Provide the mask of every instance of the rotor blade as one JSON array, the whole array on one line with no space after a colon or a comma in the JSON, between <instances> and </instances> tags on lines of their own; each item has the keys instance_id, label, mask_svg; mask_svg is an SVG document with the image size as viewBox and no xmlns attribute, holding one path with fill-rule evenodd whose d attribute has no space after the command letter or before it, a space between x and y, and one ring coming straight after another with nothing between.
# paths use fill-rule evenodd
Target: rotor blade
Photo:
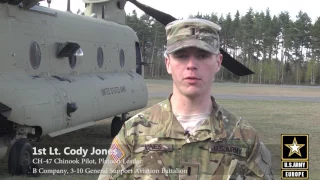
<instances>
[{"instance_id":1,"label":"rotor blade","mask_svg":"<svg viewBox=\"0 0 320 180\"><path fill-rule=\"evenodd\" d=\"M220 51L223 56L222 66L223 66L231 72L238 76L244 76L254 74L251 70L236 60L232 57L225 51L221 48L220 47ZM165 26L176 19L176 18L170 15L150 7L139 2L135 0L127 0L132 3L147 14L155 19Z\"/></svg>"},{"instance_id":2,"label":"rotor blade","mask_svg":"<svg viewBox=\"0 0 320 180\"><path fill-rule=\"evenodd\" d=\"M165 26L171 22L177 19L170 15L160 11L148 6L141 3L135 0L127 0L136 6L147 14L155 19Z\"/></svg>"},{"instance_id":3,"label":"rotor blade","mask_svg":"<svg viewBox=\"0 0 320 180\"><path fill-rule=\"evenodd\" d=\"M221 48L220 47L220 51L223 56L223 60L221 65L223 66L231 72L238 76L244 76L253 74L255 73L248 68L242 64L238 61L233 58L226 52Z\"/></svg>"}]
</instances>

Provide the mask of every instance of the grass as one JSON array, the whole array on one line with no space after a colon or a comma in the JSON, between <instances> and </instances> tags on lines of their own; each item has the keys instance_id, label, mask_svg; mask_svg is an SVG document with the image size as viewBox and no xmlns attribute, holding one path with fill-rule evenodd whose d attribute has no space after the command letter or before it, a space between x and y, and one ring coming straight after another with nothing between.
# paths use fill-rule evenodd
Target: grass
<instances>
[{"instance_id":1,"label":"grass","mask_svg":"<svg viewBox=\"0 0 320 180\"><path fill-rule=\"evenodd\" d=\"M281 153L280 148L281 134L309 134L309 179L319 179L320 173L320 148L319 140L320 136L319 130L320 122L320 112L319 114L320 103L295 102L281 101L257 101L235 100L218 100L218 103L245 119L256 129L261 139L268 147L273 157L273 168L276 175L276 179L280 179ZM110 119L100 121L94 126L63 135L53 138L46 137L42 143L51 144L65 144L71 141L89 145L93 144L108 145L112 140L110 137ZM230 89L237 88L240 93L245 93L245 90L250 90L247 95L251 93L273 95L283 87L289 92L288 94L295 96L312 96L315 92L314 88L300 87L303 89L309 89L303 94L299 88L286 87L268 86L264 88L239 84L238 86L231 84L219 84L214 86L216 91L233 94ZM171 86L169 81L160 81L157 83L153 80L147 81L149 92L165 91L170 92ZM41 176L35 179L41 180L44 179L72 179L76 180L87 179L97 179L98 175L71 175L63 176L58 175L54 176ZM18 180L33 179L32 177L12 177L7 174L7 163L5 158L0 164L0 179ZM148 103L148 107L164 99L165 98L151 98ZM130 113L135 114L142 110L137 110ZM319 91L316 97L320 96Z\"/></svg>"},{"instance_id":2,"label":"grass","mask_svg":"<svg viewBox=\"0 0 320 180\"><path fill-rule=\"evenodd\" d=\"M221 100L220 103L238 115L249 121L259 134L262 141L266 144L272 155L273 167L275 174L280 175L281 163L281 134L309 134L309 174L310 179L318 179L320 168L319 151L316 150L320 148L318 141L320 137L319 131L320 119L320 113L318 112L320 105L319 103L292 102L272 101L243 101ZM281 179L278 175L276 179Z\"/></svg>"}]
</instances>

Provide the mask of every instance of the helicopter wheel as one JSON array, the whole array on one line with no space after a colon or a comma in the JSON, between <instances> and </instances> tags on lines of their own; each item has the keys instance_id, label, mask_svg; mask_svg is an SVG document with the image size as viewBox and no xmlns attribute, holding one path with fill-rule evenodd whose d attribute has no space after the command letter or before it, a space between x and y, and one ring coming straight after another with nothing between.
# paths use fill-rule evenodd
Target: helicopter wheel
<instances>
[{"instance_id":1,"label":"helicopter wheel","mask_svg":"<svg viewBox=\"0 0 320 180\"><path fill-rule=\"evenodd\" d=\"M116 116L115 116L112 121L111 128L111 137L113 138L118 134L122 127L123 123L122 119L120 117Z\"/></svg>"},{"instance_id":2,"label":"helicopter wheel","mask_svg":"<svg viewBox=\"0 0 320 180\"><path fill-rule=\"evenodd\" d=\"M32 146L28 143L26 139L20 139L12 146L9 154L8 165L8 169L10 174L13 175L24 175L28 174L29 168L33 166L32 159L33 159L32 154Z\"/></svg>"},{"instance_id":3,"label":"helicopter wheel","mask_svg":"<svg viewBox=\"0 0 320 180\"><path fill-rule=\"evenodd\" d=\"M21 3L23 1L21 0L7 0L9 4L13 5L17 5Z\"/></svg>"}]
</instances>

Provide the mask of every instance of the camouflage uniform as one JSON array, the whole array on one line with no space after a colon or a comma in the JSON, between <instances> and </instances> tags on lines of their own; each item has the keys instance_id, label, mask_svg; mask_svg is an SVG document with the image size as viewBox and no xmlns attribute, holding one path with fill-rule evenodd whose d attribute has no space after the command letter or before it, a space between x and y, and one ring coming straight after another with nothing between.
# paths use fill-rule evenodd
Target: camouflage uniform
<instances>
[{"instance_id":1,"label":"camouflage uniform","mask_svg":"<svg viewBox=\"0 0 320 180\"><path fill-rule=\"evenodd\" d=\"M169 179L173 180L178 179L185 180L190 179L194 180L201 179L205 180L210 179L214 180L241 179L264 179L266 180L273 179L271 164L271 156L265 145L260 141L256 132L246 121L238 118L231 112L218 105L213 97L211 97L213 107L210 115L196 131L192 135L185 131L172 112L170 101L171 94L167 99L137 114L129 120L125 122L120 132L114 139L110 148L114 152L108 155L106 162L103 167L99 178L100 180L115 179L121 179L160 180ZM170 23L166 28L168 37L167 52L170 53L184 47L194 46L216 54L219 47L219 38L218 33L219 27L211 22L194 20L186 21L182 20L182 23L178 24ZM186 41L181 42L181 39Z\"/></svg>"},{"instance_id":2,"label":"camouflage uniform","mask_svg":"<svg viewBox=\"0 0 320 180\"><path fill-rule=\"evenodd\" d=\"M169 98L151 107L136 115L126 122L119 133L114 139L113 144L117 153L108 156L107 159L110 163L106 163L102 169L106 171L100 175L99 179L152 179L156 180L169 179L211 179L215 180L234 179L273 179L271 167L271 156L264 144L260 141L256 132L245 120L238 119L235 115L217 104L212 96L213 109L210 115L194 134L185 133L183 128L173 114L170 103ZM112 173L115 169L119 173ZM118 163L113 161L120 159Z\"/></svg>"}]
</instances>

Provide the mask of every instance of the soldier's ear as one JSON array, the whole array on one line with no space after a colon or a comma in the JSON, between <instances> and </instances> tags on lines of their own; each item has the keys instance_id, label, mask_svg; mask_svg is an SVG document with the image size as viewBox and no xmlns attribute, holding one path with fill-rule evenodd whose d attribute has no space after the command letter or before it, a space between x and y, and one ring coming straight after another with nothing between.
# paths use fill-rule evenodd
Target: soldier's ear
<instances>
[{"instance_id":1,"label":"soldier's ear","mask_svg":"<svg viewBox=\"0 0 320 180\"><path fill-rule=\"evenodd\" d=\"M166 69L167 69L168 74L172 74L170 60L169 55L168 54L165 58Z\"/></svg>"},{"instance_id":2,"label":"soldier's ear","mask_svg":"<svg viewBox=\"0 0 320 180\"><path fill-rule=\"evenodd\" d=\"M223 58L223 55L222 54L218 54L216 58L216 62L217 64L216 63L217 67L216 65L217 70L216 68L216 73L220 71Z\"/></svg>"}]
</instances>

